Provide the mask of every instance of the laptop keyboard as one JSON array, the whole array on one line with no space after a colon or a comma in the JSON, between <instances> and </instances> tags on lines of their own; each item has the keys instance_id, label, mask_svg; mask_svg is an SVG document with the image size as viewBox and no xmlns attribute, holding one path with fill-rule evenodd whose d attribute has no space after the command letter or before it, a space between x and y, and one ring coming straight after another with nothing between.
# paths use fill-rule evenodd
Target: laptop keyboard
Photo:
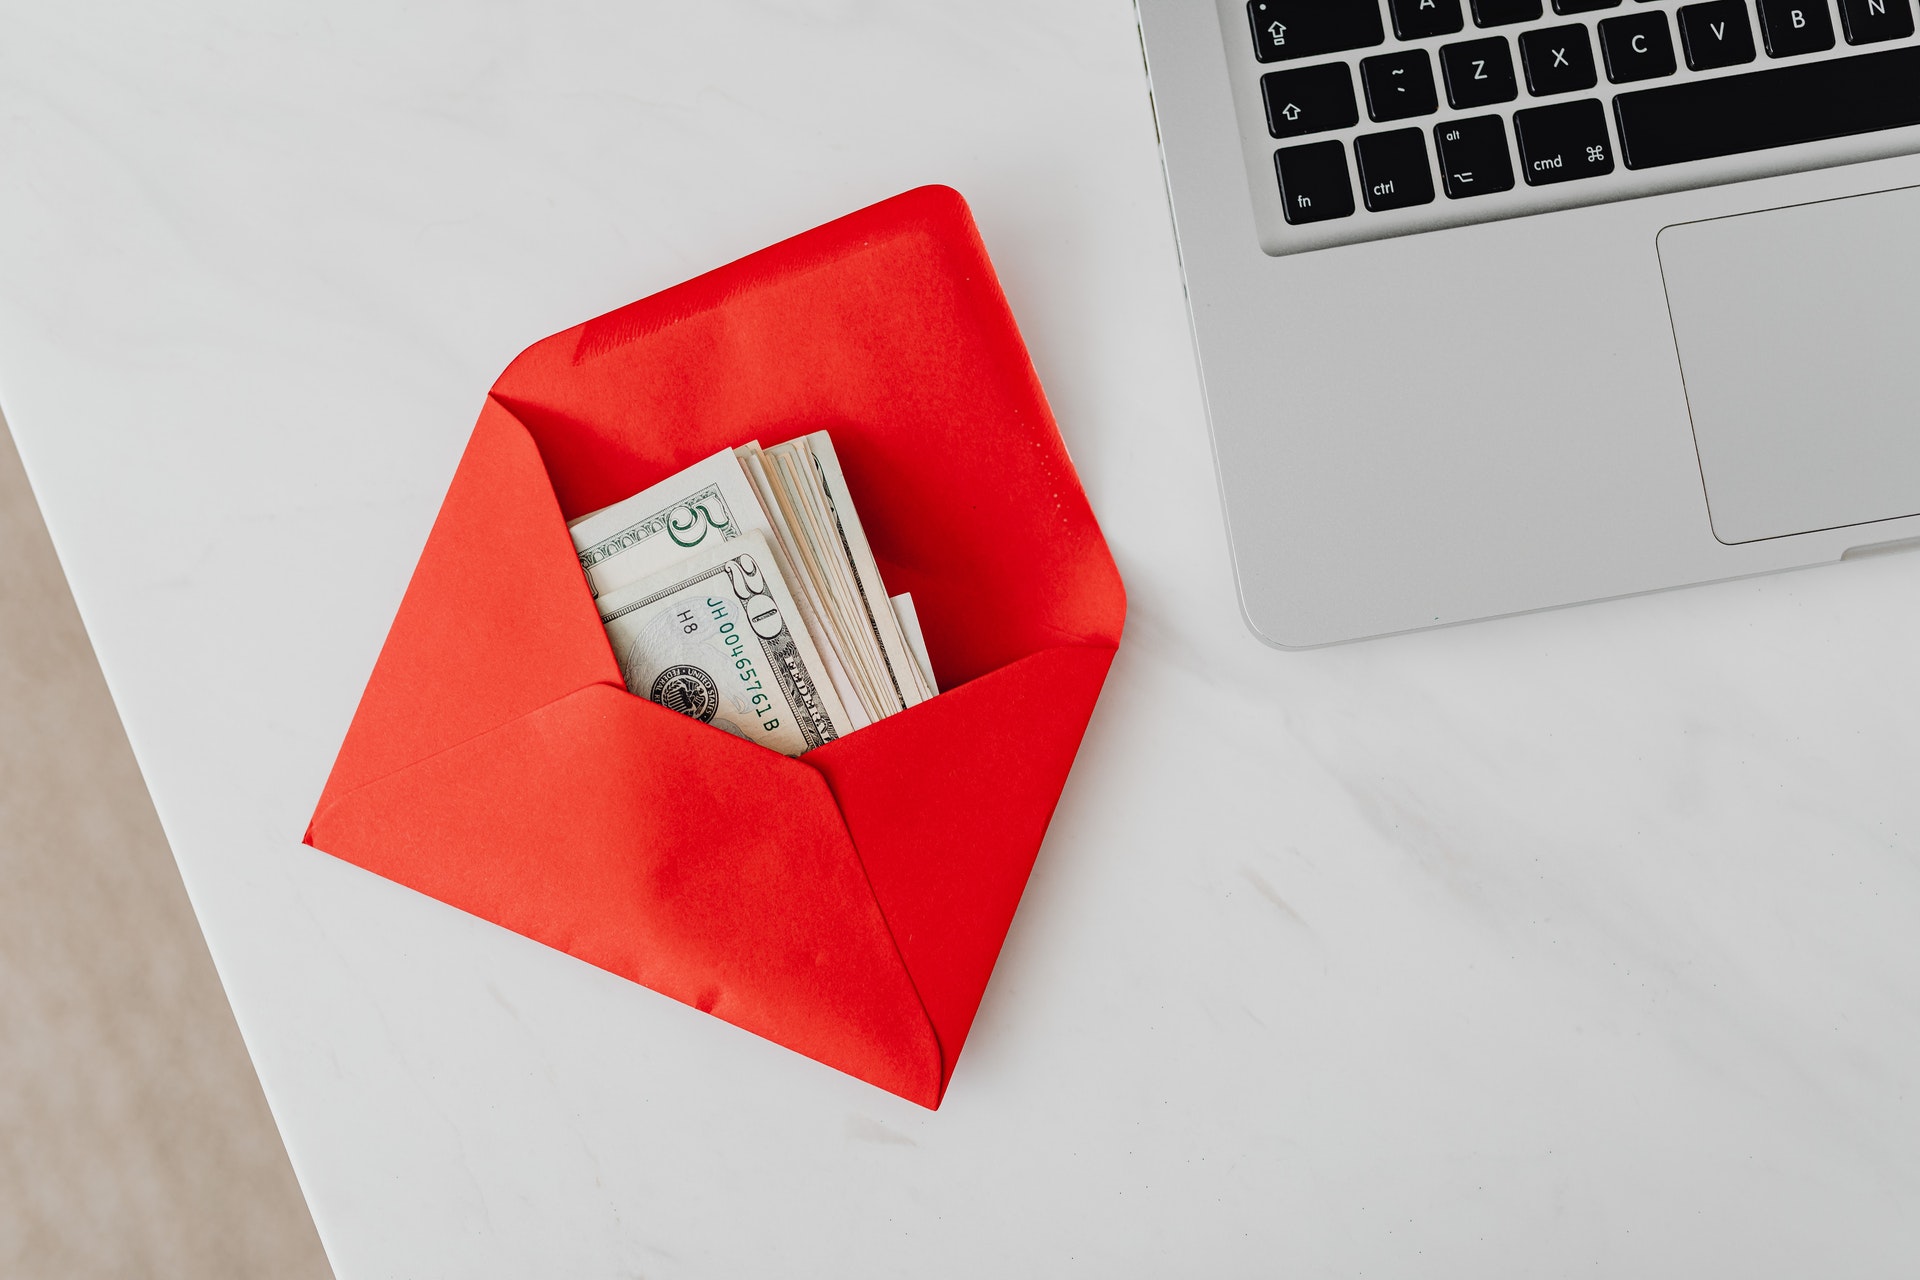
<instances>
[{"instance_id":1,"label":"laptop keyboard","mask_svg":"<svg viewBox=\"0 0 1920 1280\"><path fill-rule=\"evenodd\" d=\"M1910 0L1277 0L1219 0L1236 57L1232 58L1263 242L1270 253L1284 253L1920 150L1920 52Z\"/></svg>"}]
</instances>

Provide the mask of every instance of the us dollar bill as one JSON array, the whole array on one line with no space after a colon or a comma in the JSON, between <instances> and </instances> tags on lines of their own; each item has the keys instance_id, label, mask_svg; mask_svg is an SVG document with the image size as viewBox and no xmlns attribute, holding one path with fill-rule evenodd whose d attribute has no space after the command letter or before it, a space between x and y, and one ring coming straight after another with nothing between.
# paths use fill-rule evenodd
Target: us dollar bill
<instances>
[{"instance_id":1,"label":"us dollar bill","mask_svg":"<svg viewBox=\"0 0 1920 1280\"><path fill-rule=\"evenodd\" d=\"M803 624L793 596L763 534L747 530L700 551L661 574L601 594L596 603L627 687L636 695L789 756L799 755L847 733L853 725L825 673L825 664Z\"/></svg>"},{"instance_id":2,"label":"us dollar bill","mask_svg":"<svg viewBox=\"0 0 1920 1280\"><path fill-rule=\"evenodd\" d=\"M594 595L651 578L715 543L731 542L750 531L770 532L771 526L757 496L729 450L720 452L631 497L573 521L568 528Z\"/></svg>"},{"instance_id":3,"label":"us dollar bill","mask_svg":"<svg viewBox=\"0 0 1920 1280\"><path fill-rule=\"evenodd\" d=\"M830 523L830 532L847 564L860 611L881 656L890 685L902 704L910 707L935 695L931 680L922 680L917 658L897 614L888 606L883 581L853 502L829 433L821 430L793 443L804 448L804 459L811 464Z\"/></svg>"},{"instance_id":4,"label":"us dollar bill","mask_svg":"<svg viewBox=\"0 0 1920 1280\"><path fill-rule=\"evenodd\" d=\"M773 525L773 535L792 583L814 604L830 646L843 657L858 700L872 718L878 719L916 704L936 692L918 671L897 618L886 603L884 587L827 432L821 431L763 449L756 442L734 451Z\"/></svg>"},{"instance_id":5,"label":"us dollar bill","mask_svg":"<svg viewBox=\"0 0 1920 1280\"><path fill-rule=\"evenodd\" d=\"M890 598L890 605L918 669L916 673L924 687L937 693L938 688L915 604L910 593L903 593Z\"/></svg>"}]
</instances>

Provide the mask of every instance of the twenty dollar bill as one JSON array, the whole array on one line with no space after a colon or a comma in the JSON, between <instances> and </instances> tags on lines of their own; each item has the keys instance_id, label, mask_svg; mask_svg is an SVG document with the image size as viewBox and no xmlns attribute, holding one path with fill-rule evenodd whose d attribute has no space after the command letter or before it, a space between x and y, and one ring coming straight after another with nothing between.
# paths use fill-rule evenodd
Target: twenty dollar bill
<instances>
[{"instance_id":1,"label":"twenty dollar bill","mask_svg":"<svg viewBox=\"0 0 1920 1280\"><path fill-rule=\"evenodd\" d=\"M791 757L838 738L853 726L834 689L763 533L745 530L732 539L718 539L658 575L601 593L596 604L630 692Z\"/></svg>"}]
</instances>

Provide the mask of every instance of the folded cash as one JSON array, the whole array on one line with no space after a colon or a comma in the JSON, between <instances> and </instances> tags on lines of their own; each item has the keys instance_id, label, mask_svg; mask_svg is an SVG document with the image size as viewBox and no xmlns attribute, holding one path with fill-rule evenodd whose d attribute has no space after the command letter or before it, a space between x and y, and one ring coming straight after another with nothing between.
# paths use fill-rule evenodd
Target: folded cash
<instances>
[{"instance_id":1,"label":"folded cash","mask_svg":"<svg viewBox=\"0 0 1920 1280\"><path fill-rule=\"evenodd\" d=\"M571 522L570 532L629 689L635 694L792 756L921 702L937 693L911 596L888 597L828 435L819 432L763 450L756 442L714 455L630 498Z\"/></svg>"},{"instance_id":2,"label":"folded cash","mask_svg":"<svg viewBox=\"0 0 1920 1280\"><path fill-rule=\"evenodd\" d=\"M598 597L601 616L628 688L637 695L790 756L833 740L852 727L835 692L819 678L826 667L805 628L796 628L799 612L765 534L749 532L734 540L715 540L678 567Z\"/></svg>"}]
</instances>

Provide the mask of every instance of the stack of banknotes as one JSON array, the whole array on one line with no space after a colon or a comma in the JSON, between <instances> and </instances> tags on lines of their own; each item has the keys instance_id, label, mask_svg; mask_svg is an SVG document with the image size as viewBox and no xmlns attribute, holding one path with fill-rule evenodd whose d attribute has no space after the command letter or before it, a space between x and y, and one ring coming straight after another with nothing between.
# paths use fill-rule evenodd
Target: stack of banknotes
<instances>
[{"instance_id":1,"label":"stack of banknotes","mask_svg":"<svg viewBox=\"0 0 1920 1280\"><path fill-rule=\"evenodd\" d=\"M716 454L624 501L572 521L570 532L627 686L634 694L792 757L923 701L937 692L911 596L888 597L826 431L763 449L756 443Z\"/></svg>"}]
</instances>

